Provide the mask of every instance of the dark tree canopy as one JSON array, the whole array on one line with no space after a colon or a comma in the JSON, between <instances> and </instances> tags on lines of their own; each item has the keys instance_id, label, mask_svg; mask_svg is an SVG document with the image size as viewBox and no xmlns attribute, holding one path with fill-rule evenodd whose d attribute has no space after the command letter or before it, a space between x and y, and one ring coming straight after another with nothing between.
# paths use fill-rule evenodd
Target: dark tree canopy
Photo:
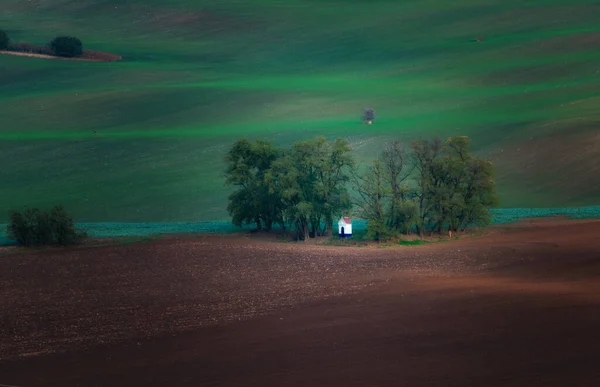
<instances>
[{"instance_id":1,"label":"dark tree canopy","mask_svg":"<svg viewBox=\"0 0 600 387\"><path fill-rule=\"evenodd\" d=\"M233 223L238 226L245 224L255 223L258 229L270 230L274 223L283 224L280 192L271 192L266 176L273 163L280 155L280 151L267 141L259 140L252 143L244 139L236 142L226 156L227 168L226 172L227 184L236 186L237 190L229 196L228 210L232 217Z\"/></svg>"},{"instance_id":2,"label":"dark tree canopy","mask_svg":"<svg viewBox=\"0 0 600 387\"><path fill-rule=\"evenodd\" d=\"M5 31L1 30L0 31L0 50L6 50L8 47L9 49L10 41L8 34Z\"/></svg>"},{"instance_id":3,"label":"dark tree canopy","mask_svg":"<svg viewBox=\"0 0 600 387\"><path fill-rule=\"evenodd\" d=\"M362 217L367 220L367 233L369 237L377 241L387 239L390 235L387 225L387 218L386 209L389 199L389 191L386 185L385 176L385 167L381 159L379 158L372 161L364 173L355 175L355 189L358 195L356 203L359 208L359 212Z\"/></svg>"},{"instance_id":4,"label":"dark tree canopy","mask_svg":"<svg viewBox=\"0 0 600 387\"><path fill-rule=\"evenodd\" d=\"M50 42L50 47L53 51L55 55L65 57L77 57L83 55L83 48L82 43L79 39L75 37L65 36L57 37Z\"/></svg>"}]
</instances>

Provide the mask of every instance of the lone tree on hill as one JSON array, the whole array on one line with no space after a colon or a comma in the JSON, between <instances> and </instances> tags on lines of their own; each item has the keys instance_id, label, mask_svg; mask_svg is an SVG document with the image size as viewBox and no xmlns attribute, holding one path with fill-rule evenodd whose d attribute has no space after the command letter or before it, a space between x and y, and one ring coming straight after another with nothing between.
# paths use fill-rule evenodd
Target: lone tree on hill
<instances>
[{"instance_id":1,"label":"lone tree on hill","mask_svg":"<svg viewBox=\"0 0 600 387\"><path fill-rule=\"evenodd\" d=\"M363 115L363 120L367 122L368 125L371 125L373 120L375 120L375 113L374 109L370 108L366 109Z\"/></svg>"},{"instance_id":2,"label":"lone tree on hill","mask_svg":"<svg viewBox=\"0 0 600 387\"><path fill-rule=\"evenodd\" d=\"M57 37L50 42L50 47L55 55L63 57L77 57L83 55L83 49L82 42L78 38L74 37L65 36Z\"/></svg>"},{"instance_id":3,"label":"lone tree on hill","mask_svg":"<svg viewBox=\"0 0 600 387\"><path fill-rule=\"evenodd\" d=\"M10 43L10 40L6 32L2 30L0 30L0 50L5 50L9 47Z\"/></svg>"}]
</instances>

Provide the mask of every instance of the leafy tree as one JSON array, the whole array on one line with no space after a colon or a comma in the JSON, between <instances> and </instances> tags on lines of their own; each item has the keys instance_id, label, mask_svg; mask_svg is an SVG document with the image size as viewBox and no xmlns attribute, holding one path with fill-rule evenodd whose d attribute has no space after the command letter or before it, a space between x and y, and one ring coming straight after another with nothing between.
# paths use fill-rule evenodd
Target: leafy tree
<instances>
[{"instance_id":1,"label":"leafy tree","mask_svg":"<svg viewBox=\"0 0 600 387\"><path fill-rule=\"evenodd\" d=\"M319 205L322 211L326 227L326 235L332 236L333 220L334 215L340 215L351 208L351 203L349 194L347 190L347 184L350 179L350 172L354 165L354 161L350 153L351 149L349 144L346 140L338 139L331 143L327 143L324 137L319 137L315 141L317 147L324 151L316 154L324 156L317 161L318 170L317 181L317 190Z\"/></svg>"},{"instance_id":2,"label":"leafy tree","mask_svg":"<svg viewBox=\"0 0 600 387\"><path fill-rule=\"evenodd\" d=\"M236 186L237 190L230 195L228 208L233 224L238 225L255 223L258 229L270 230L275 222L284 226L282 215L282 202L280 193L271 189L266 175L275 161L281 156L281 152L268 141L258 140L252 143L245 139L236 142L226 156L227 167L226 174L226 184Z\"/></svg>"},{"instance_id":3,"label":"leafy tree","mask_svg":"<svg viewBox=\"0 0 600 387\"><path fill-rule=\"evenodd\" d=\"M55 55L65 57L77 57L83 55L83 48L82 43L79 39L75 37L65 36L60 36L55 38L50 42L50 46Z\"/></svg>"},{"instance_id":4,"label":"leafy tree","mask_svg":"<svg viewBox=\"0 0 600 387\"><path fill-rule=\"evenodd\" d=\"M16 211L11 212L7 229L8 236L24 246L45 245L70 245L78 243L86 237L86 234L75 229L73 220L62 206L56 206L49 212L44 212L36 208L30 208L26 209L22 212Z\"/></svg>"},{"instance_id":5,"label":"leafy tree","mask_svg":"<svg viewBox=\"0 0 600 387\"><path fill-rule=\"evenodd\" d=\"M307 141L301 141L294 143L284 156L275 162L269 177L272 192L280 192L283 201L286 217L295 227L300 238L306 240L311 235L316 236L324 233L331 234L333 217L341 214L351 207L350 197L345 184L349 181L349 173L353 165L349 144L344 140L339 139L333 142L327 142L324 137L318 137ZM320 228L324 223L324 229Z\"/></svg>"},{"instance_id":6,"label":"leafy tree","mask_svg":"<svg viewBox=\"0 0 600 387\"><path fill-rule=\"evenodd\" d=\"M4 50L8 49L10 44L10 40L8 35L5 31L1 30L0 31L0 50Z\"/></svg>"},{"instance_id":7,"label":"leafy tree","mask_svg":"<svg viewBox=\"0 0 600 387\"><path fill-rule=\"evenodd\" d=\"M410 205L406 203L410 189L408 185L405 183L412 173L412 168L408 168L408 156L406 150L399 141L394 140L385 147L380 157L384 167L385 173L385 180L388 187L390 195L386 223L389 228L397 232L407 232L411 227L414 218L413 214L414 204Z\"/></svg>"},{"instance_id":8,"label":"leafy tree","mask_svg":"<svg viewBox=\"0 0 600 387\"><path fill-rule=\"evenodd\" d=\"M18 244L25 246L30 246L36 244L37 240L37 215L39 211L38 209L26 209L24 212L12 211L9 216L9 223L7 227L7 234L9 238L16 240Z\"/></svg>"},{"instance_id":9,"label":"leafy tree","mask_svg":"<svg viewBox=\"0 0 600 387\"><path fill-rule=\"evenodd\" d=\"M411 199L403 199L398 201L394 207L394 212L389 215L387 222L388 228L395 233L410 234L417 223L418 219L418 207L415 201Z\"/></svg>"},{"instance_id":10,"label":"leafy tree","mask_svg":"<svg viewBox=\"0 0 600 387\"><path fill-rule=\"evenodd\" d=\"M313 206L313 197L314 195L313 186L315 179L314 169L303 159L303 155L298 148L288 152L281 158L275 161L268 176L268 180L270 184L270 192L277 193L281 195L284 212L284 217L296 230L299 239L304 240L308 240L310 236L309 228L315 224L316 212Z\"/></svg>"},{"instance_id":11,"label":"leafy tree","mask_svg":"<svg viewBox=\"0 0 600 387\"><path fill-rule=\"evenodd\" d=\"M85 232L76 231L74 221L63 206L56 206L51 209L47 216L47 220L50 225L50 229L52 230L53 242L60 245L69 245L78 243L87 236Z\"/></svg>"},{"instance_id":12,"label":"leafy tree","mask_svg":"<svg viewBox=\"0 0 600 387\"><path fill-rule=\"evenodd\" d=\"M488 209L498 204L493 176L493 167L491 162L476 158L470 153L470 142L468 137L461 136L448 139L447 144L446 166L451 177L447 183L450 187L454 196L449 209L450 216L448 220L449 228L453 231L463 231L471 224L486 225L492 220Z\"/></svg>"},{"instance_id":13,"label":"leafy tree","mask_svg":"<svg viewBox=\"0 0 600 387\"><path fill-rule=\"evenodd\" d=\"M361 214L367 221L367 230L370 237L376 240L387 239L400 233L409 233L415 224L417 217L417 207L410 197L411 191L406 182L411 175L412 170L408 163L409 159L406 150L399 141L392 141L384 149L380 156L372 162L365 172L355 177L355 189L358 194L357 206L361 209Z\"/></svg>"},{"instance_id":14,"label":"leafy tree","mask_svg":"<svg viewBox=\"0 0 600 387\"><path fill-rule=\"evenodd\" d=\"M355 190L358 195L358 199L356 203L360 210L360 216L367 220L367 233L369 237L377 241L383 240L387 239L390 235L389 229L386 220L385 208L389 190L386 184L386 172L384 162L379 158L372 161L364 173L355 175Z\"/></svg>"},{"instance_id":15,"label":"leafy tree","mask_svg":"<svg viewBox=\"0 0 600 387\"><path fill-rule=\"evenodd\" d=\"M418 205L417 231L422 235L427 225L435 221L435 208L439 201L441 180L442 170L441 172L442 163L441 159L442 155L442 144L440 138L435 138L431 140L416 140L412 145L414 166L418 174L416 181L417 188L414 195Z\"/></svg>"},{"instance_id":16,"label":"leafy tree","mask_svg":"<svg viewBox=\"0 0 600 387\"><path fill-rule=\"evenodd\" d=\"M415 168L420 172L417 181L418 191L419 215L418 226L421 233L425 230L440 232L445 227L453 231L464 231L469 225L476 224L482 225L489 224L490 220L489 208L497 205L497 200L493 178L493 169L490 162L475 158L470 152L470 142L467 136L449 138L444 144L438 139L428 141L424 140L413 142Z\"/></svg>"}]
</instances>

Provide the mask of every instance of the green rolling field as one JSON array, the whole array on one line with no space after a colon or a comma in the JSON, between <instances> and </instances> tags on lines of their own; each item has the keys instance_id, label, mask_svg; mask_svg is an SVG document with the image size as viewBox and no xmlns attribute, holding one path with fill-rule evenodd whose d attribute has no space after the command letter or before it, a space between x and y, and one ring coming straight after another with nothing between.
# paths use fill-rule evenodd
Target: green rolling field
<instances>
[{"instance_id":1,"label":"green rolling field","mask_svg":"<svg viewBox=\"0 0 600 387\"><path fill-rule=\"evenodd\" d=\"M223 155L238 137L265 137L283 145L318 135L349 138L361 159L373 156L392 136L407 141L418 137L470 135L477 153L494 161L502 208L571 207L600 205L600 2L588 0L426 0L422 1L386 0L357 1L227 0L2 0L0 25L14 40L43 44L55 36L67 34L79 37L86 48L123 55L124 61L109 63L76 62L0 55L0 222L5 221L9 210L27 205L45 207L62 202L79 222L185 222L226 220L227 189L223 185ZM364 126L360 119L364 107L375 107L378 116L373 126Z\"/></svg>"}]
</instances>

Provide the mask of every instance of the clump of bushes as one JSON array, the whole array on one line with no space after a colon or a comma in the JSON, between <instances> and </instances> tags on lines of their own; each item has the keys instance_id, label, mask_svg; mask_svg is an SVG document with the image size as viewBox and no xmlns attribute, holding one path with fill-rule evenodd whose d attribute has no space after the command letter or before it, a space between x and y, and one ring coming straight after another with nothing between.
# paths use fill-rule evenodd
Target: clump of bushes
<instances>
[{"instance_id":1,"label":"clump of bushes","mask_svg":"<svg viewBox=\"0 0 600 387\"><path fill-rule=\"evenodd\" d=\"M50 47L54 54L58 56L65 57L77 57L83 55L83 48L81 40L75 37L65 36L60 36L53 39L50 43Z\"/></svg>"},{"instance_id":2,"label":"clump of bushes","mask_svg":"<svg viewBox=\"0 0 600 387\"><path fill-rule=\"evenodd\" d=\"M5 32L6 31L0 30L0 50L6 50L9 46L10 44L10 40L7 33Z\"/></svg>"},{"instance_id":3,"label":"clump of bushes","mask_svg":"<svg viewBox=\"0 0 600 387\"><path fill-rule=\"evenodd\" d=\"M59 245L66 246L80 243L87 237L86 233L76 229L73 220L62 206L56 206L47 213L36 208L27 208L23 212L15 211L11 212L7 232L9 238L16 240L18 244L29 247L30 246Z\"/></svg>"},{"instance_id":4,"label":"clump of bushes","mask_svg":"<svg viewBox=\"0 0 600 387\"><path fill-rule=\"evenodd\" d=\"M12 51L19 52L34 54L53 55L55 54L49 47L45 46L38 46L31 43L23 42L13 43L9 45L8 49Z\"/></svg>"}]
</instances>

